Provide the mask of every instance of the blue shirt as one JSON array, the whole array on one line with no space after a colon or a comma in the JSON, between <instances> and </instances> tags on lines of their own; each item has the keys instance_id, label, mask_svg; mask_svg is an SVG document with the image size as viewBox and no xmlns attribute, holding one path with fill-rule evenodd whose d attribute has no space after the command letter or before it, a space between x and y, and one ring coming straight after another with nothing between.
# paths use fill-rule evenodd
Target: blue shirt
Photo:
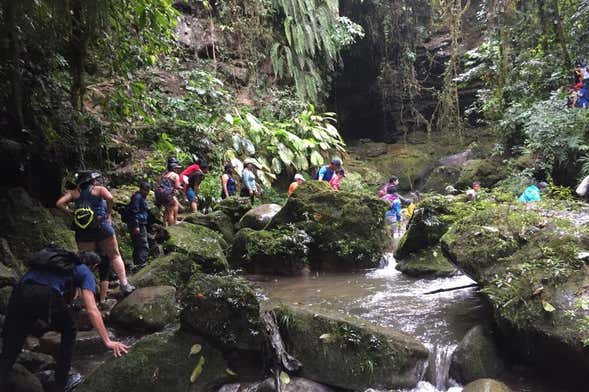
<instances>
[{"instance_id":1,"label":"blue shirt","mask_svg":"<svg viewBox=\"0 0 589 392\"><path fill-rule=\"evenodd\" d=\"M38 284L50 286L51 287L62 295L64 294L66 281L68 278L60 275L45 271L34 270L30 270L22 279L21 282L31 281ZM74 287L92 291L95 292L96 288L95 277L89 268L83 264L79 264L74 267L73 282Z\"/></svg>"},{"instance_id":2,"label":"blue shirt","mask_svg":"<svg viewBox=\"0 0 589 392\"><path fill-rule=\"evenodd\" d=\"M132 196L129 208L131 213L131 220L128 224L131 228L143 225L147 225L149 217L149 211L147 203L144 197L141 192L137 192Z\"/></svg>"},{"instance_id":3,"label":"blue shirt","mask_svg":"<svg viewBox=\"0 0 589 392\"><path fill-rule=\"evenodd\" d=\"M533 202L542 200L541 199L541 193L539 188L535 185L530 185L529 187L525 189L518 199L518 202L523 203Z\"/></svg>"},{"instance_id":4,"label":"blue shirt","mask_svg":"<svg viewBox=\"0 0 589 392\"><path fill-rule=\"evenodd\" d=\"M326 166L321 167L318 173L318 180L329 181L330 181L334 174L334 171L330 169L330 167L326 165Z\"/></svg>"},{"instance_id":5,"label":"blue shirt","mask_svg":"<svg viewBox=\"0 0 589 392\"><path fill-rule=\"evenodd\" d=\"M242 178L243 184L246 189L250 189L254 191L256 191L255 174L251 171L248 169L243 169L242 174Z\"/></svg>"}]
</instances>

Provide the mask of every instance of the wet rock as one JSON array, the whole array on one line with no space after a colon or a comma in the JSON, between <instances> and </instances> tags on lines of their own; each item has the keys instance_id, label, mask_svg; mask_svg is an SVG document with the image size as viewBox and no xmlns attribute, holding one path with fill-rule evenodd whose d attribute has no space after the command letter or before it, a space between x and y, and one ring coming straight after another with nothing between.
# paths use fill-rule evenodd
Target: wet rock
<instances>
[{"instance_id":1,"label":"wet rock","mask_svg":"<svg viewBox=\"0 0 589 392\"><path fill-rule=\"evenodd\" d=\"M346 389L363 390L368 388L383 389L413 388L417 383L420 371L428 357L428 351L424 346L413 338L402 333L379 327L357 318L345 318L341 315L320 315L304 310L285 306L275 309L281 332L287 351L302 362L301 376L322 383Z\"/></svg>"},{"instance_id":2,"label":"wet rock","mask_svg":"<svg viewBox=\"0 0 589 392\"><path fill-rule=\"evenodd\" d=\"M19 355L16 362L22 365L31 373L35 373L47 370L51 370L55 369L56 363L55 359L50 355L37 352L33 352L28 350L23 350Z\"/></svg>"},{"instance_id":3,"label":"wet rock","mask_svg":"<svg viewBox=\"0 0 589 392\"><path fill-rule=\"evenodd\" d=\"M464 387L463 392L511 392L511 389L501 382L496 380L490 379L480 379L470 383Z\"/></svg>"},{"instance_id":4,"label":"wet rock","mask_svg":"<svg viewBox=\"0 0 589 392\"><path fill-rule=\"evenodd\" d=\"M280 210L282 206L275 204L264 204L253 208L250 210L240 219L239 224L240 228L250 228L256 230L261 230L265 228L271 220Z\"/></svg>"},{"instance_id":5,"label":"wet rock","mask_svg":"<svg viewBox=\"0 0 589 392\"><path fill-rule=\"evenodd\" d=\"M452 355L449 376L462 384L466 384L472 381L482 378L495 378L499 377L505 368L503 361L500 356L494 339L490 332L480 325L471 329L462 340Z\"/></svg>"},{"instance_id":6,"label":"wet rock","mask_svg":"<svg viewBox=\"0 0 589 392\"><path fill-rule=\"evenodd\" d=\"M167 228L170 237L164 244L164 249L168 252L174 252L186 254L192 261L198 263L202 271L208 273L222 272L228 270L228 264L222 249L227 245L219 234L206 227L184 222Z\"/></svg>"},{"instance_id":7,"label":"wet rock","mask_svg":"<svg viewBox=\"0 0 589 392\"><path fill-rule=\"evenodd\" d=\"M44 392L43 387L40 381L30 372L23 366L19 364L14 364L13 369L8 377L8 390L11 392Z\"/></svg>"},{"instance_id":8,"label":"wet rock","mask_svg":"<svg viewBox=\"0 0 589 392\"><path fill-rule=\"evenodd\" d=\"M234 225L229 216L222 211L214 211L207 214L194 213L189 215L184 218L184 221L198 225L207 227L221 234L226 242L230 244L233 240L234 232Z\"/></svg>"},{"instance_id":9,"label":"wet rock","mask_svg":"<svg viewBox=\"0 0 589 392\"><path fill-rule=\"evenodd\" d=\"M93 329L88 313L84 307L78 312L77 322L78 330L81 331L89 331ZM117 303L117 300L114 298L108 298L104 303L99 306L99 310L103 319L106 323L110 317L110 313L114 307Z\"/></svg>"},{"instance_id":10,"label":"wet rock","mask_svg":"<svg viewBox=\"0 0 589 392\"><path fill-rule=\"evenodd\" d=\"M297 275L307 272L309 267L309 246L312 240L305 232L299 229L289 227L285 227L280 229L255 231L249 228L242 229L237 234L229 257L232 267L239 268L251 273L260 274L283 275Z\"/></svg>"},{"instance_id":11,"label":"wet rock","mask_svg":"<svg viewBox=\"0 0 589 392\"><path fill-rule=\"evenodd\" d=\"M26 191L21 188L12 188L3 193L0 199L0 219L1 224L0 236L6 239L10 249L18 260L22 260L52 242L67 249L76 249L73 232L66 224L64 219L52 215L50 211L42 206L39 202L29 196ZM24 265L19 263L15 271L22 274L25 270Z\"/></svg>"},{"instance_id":12,"label":"wet rock","mask_svg":"<svg viewBox=\"0 0 589 392\"><path fill-rule=\"evenodd\" d=\"M0 262L0 287L9 286L16 284L17 280L17 276L15 272L11 269L5 265Z\"/></svg>"},{"instance_id":13,"label":"wet rock","mask_svg":"<svg viewBox=\"0 0 589 392\"><path fill-rule=\"evenodd\" d=\"M377 198L354 192L333 192L326 182L307 181L297 188L297 192L290 197L285 205L270 222L267 229L274 229L290 225L307 233L313 240L310 250L310 260L313 268L343 270L378 267L380 258L390 242L384 218L386 204Z\"/></svg>"},{"instance_id":14,"label":"wet rock","mask_svg":"<svg viewBox=\"0 0 589 392\"><path fill-rule=\"evenodd\" d=\"M438 244L440 239L446 232L452 223L457 219L459 214L464 207L464 203L448 201L445 197L439 195L435 195L427 198L420 202L417 206L412 217L408 223L406 232L401 239L395 253L395 258L401 260L413 253L418 253L424 249Z\"/></svg>"},{"instance_id":15,"label":"wet rock","mask_svg":"<svg viewBox=\"0 0 589 392\"><path fill-rule=\"evenodd\" d=\"M298 377L290 377L290 380L288 384L282 384L280 389L284 392L332 392L333 389L313 381ZM261 382L255 383L227 384L220 388L218 392L276 392L275 381L273 378L269 378Z\"/></svg>"},{"instance_id":16,"label":"wet rock","mask_svg":"<svg viewBox=\"0 0 589 392\"><path fill-rule=\"evenodd\" d=\"M199 274L193 277L183 294L182 300L181 323L184 330L191 331L210 340L224 349L261 350L265 340L265 329L261 319L258 300L252 288L243 280L230 276L218 276Z\"/></svg>"},{"instance_id":17,"label":"wet rock","mask_svg":"<svg viewBox=\"0 0 589 392\"><path fill-rule=\"evenodd\" d=\"M225 371L228 367L221 352L202 339L185 333L170 330L150 335L142 339L134 345L127 355L117 359L110 358L90 375L75 391L80 392L100 392L111 391L144 392L195 391L206 391L213 390L214 386L220 385L229 381L231 377ZM191 382L191 376L195 374L195 368L202 362L200 375Z\"/></svg>"},{"instance_id":18,"label":"wet rock","mask_svg":"<svg viewBox=\"0 0 589 392\"><path fill-rule=\"evenodd\" d=\"M96 331L92 330L93 331L82 331L77 333L75 348L76 354L89 355L103 353L108 351L108 349L104 344L101 337ZM61 335L57 332L52 331L44 334L39 340L39 346L38 351L42 353L48 354L56 358L57 358L61 341ZM109 336L113 339L115 338L109 331Z\"/></svg>"},{"instance_id":19,"label":"wet rock","mask_svg":"<svg viewBox=\"0 0 589 392\"><path fill-rule=\"evenodd\" d=\"M223 200L215 206L215 210L221 211L225 213L231 220L234 224L238 223L242 216L250 210L252 206L250 198L244 197L230 197Z\"/></svg>"},{"instance_id":20,"label":"wet rock","mask_svg":"<svg viewBox=\"0 0 589 392\"><path fill-rule=\"evenodd\" d=\"M148 265L130 278L131 283L137 287L144 287L168 285L179 289L185 286L193 275L201 270L201 265L198 259L192 259L188 254L175 253L171 253L149 261Z\"/></svg>"},{"instance_id":21,"label":"wet rock","mask_svg":"<svg viewBox=\"0 0 589 392\"><path fill-rule=\"evenodd\" d=\"M459 271L446 259L439 247L433 247L413 254L402 260L397 261L396 269L405 274L414 277L446 277L454 275Z\"/></svg>"},{"instance_id":22,"label":"wet rock","mask_svg":"<svg viewBox=\"0 0 589 392\"><path fill-rule=\"evenodd\" d=\"M175 321L177 313L175 293L176 289L170 286L158 286L152 287L139 288L132 293L116 305L112 311L111 316L112 321L129 329L134 331L145 332L152 332L162 330L166 325Z\"/></svg>"}]
</instances>

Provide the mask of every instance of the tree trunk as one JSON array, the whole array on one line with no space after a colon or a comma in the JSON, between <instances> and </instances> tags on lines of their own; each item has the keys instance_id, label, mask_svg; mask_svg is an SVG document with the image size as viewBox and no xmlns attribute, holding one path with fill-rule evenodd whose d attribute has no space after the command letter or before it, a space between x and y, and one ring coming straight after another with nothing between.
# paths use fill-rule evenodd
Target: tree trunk
<instances>
[{"instance_id":1,"label":"tree trunk","mask_svg":"<svg viewBox=\"0 0 589 392\"><path fill-rule=\"evenodd\" d=\"M82 110L83 106L82 102L85 87L84 74L84 62L86 55L86 35L84 27L83 14L83 0L71 0L70 4L71 8L71 26L69 46L70 46L70 57L69 61L71 81L70 97L72 106L77 110Z\"/></svg>"},{"instance_id":2,"label":"tree trunk","mask_svg":"<svg viewBox=\"0 0 589 392\"><path fill-rule=\"evenodd\" d=\"M23 103L23 98L22 77L19 62L19 58L21 50L17 24L18 16L18 9L20 0L6 0L3 5L3 10L5 17L6 26L5 35L8 39L8 54L10 73L11 96L9 100L10 110L14 115L19 130L24 128Z\"/></svg>"},{"instance_id":3,"label":"tree trunk","mask_svg":"<svg viewBox=\"0 0 589 392\"><path fill-rule=\"evenodd\" d=\"M565 65L565 69L569 69L571 66L571 57L566 45L566 39L563 28L558 5L558 0L552 0L553 25L557 39L561 47L563 57L563 61Z\"/></svg>"},{"instance_id":4,"label":"tree trunk","mask_svg":"<svg viewBox=\"0 0 589 392\"><path fill-rule=\"evenodd\" d=\"M548 49L548 26L550 22L546 14L545 5L545 0L537 0L538 13L539 21L542 32L541 36L539 38L539 42L544 52L546 53Z\"/></svg>"}]
</instances>

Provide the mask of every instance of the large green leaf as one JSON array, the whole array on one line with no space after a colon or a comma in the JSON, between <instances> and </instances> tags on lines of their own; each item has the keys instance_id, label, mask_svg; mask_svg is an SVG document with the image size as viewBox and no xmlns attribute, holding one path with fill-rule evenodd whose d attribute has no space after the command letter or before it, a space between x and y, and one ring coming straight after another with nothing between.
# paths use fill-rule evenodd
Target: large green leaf
<instances>
[{"instance_id":1,"label":"large green leaf","mask_svg":"<svg viewBox=\"0 0 589 392\"><path fill-rule=\"evenodd\" d=\"M324 159L322 155L317 151L312 151L310 156L311 164L316 167L320 166L324 163Z\"/></svg>"}]
</instances>

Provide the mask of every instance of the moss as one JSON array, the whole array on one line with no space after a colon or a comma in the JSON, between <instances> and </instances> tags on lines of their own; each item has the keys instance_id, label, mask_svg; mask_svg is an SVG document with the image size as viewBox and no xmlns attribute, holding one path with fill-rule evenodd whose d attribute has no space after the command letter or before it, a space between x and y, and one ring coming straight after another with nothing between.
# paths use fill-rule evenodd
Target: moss
<instances>
[{"instance_id":1,"label":"moss","mask_svg":"<svg viewBox=\"0 0 589 392\"><path fill-rule=\"evenodd\" d=\"M142 287L170 285L179 289L183 288L190 280L193 274L201 272L201 266L198 259L192 259L188 254L175 253L171 253L157 258L150 261L148 265L130 278L131 282L138 287Z\"/></svg>"},{"instance_id":2,"label":"moss","mask_svg":"<svg viewBox=\"0 0 589 392\"><path fill-rule=\"evenodd\" d=\"M413 338L398 332L383 329L359 319L345 317L341 315L335 316L318 315L305 310L284 306L275 309L281 333L286 345L287 351L302 362L303 366L300 376L346 389L363 390L368 388L387 389L394 389L414 386L417 382L418 369L428 355L427 349Z\"/></svg>"},{"instance_id":3,"label":"moss","mask_svg":"<svg viewBox=\"0 0 589 392\"><path fill-rule=\"evenodd\" d=\"M169 252L173 252L182 253L188 255L192 260L200 265L202 271L208 273L228 271L228 264L222 249L227 246L221 236L217 233L205 227L184 222L167 228L170 237L164 244L164 249Z\"/></svg>"},{"instance_id":4,"label":"moss","mask_svg":"<svg viewBox=\"0 0 589 392\"><path fill-rule=\"evenodd\" d=\"M224 383L229 382L230 378L225 371L228 367L221 352L202 339L181 332L167 331L145 337L135 344L127 355L117 359L111 358L92 373L76 390L82 392L124 391L131 392L203 391L214 390ZM194 383L190 383L190 378L201 357L205 360L201 374ZM192 347L196 344L201 345L201 351L195 355L190 354Z\"/></svg>"},{"instance_id":5,"label":"moss","mask_svg":"<svg viewBox=\"0 0 589 392\"><path fill-rule=\"evenodd\" d=\"M125 298L114 307L111 313L111 320L116 323L122 325L131 330L143 332L143 331L150 332L162 330L168 324L174 322L177 314L175 295L176 289L170 286L157 286L137 289L130 295Z\"/></svg>"},{"instance_id":6,"label":"moss","mask_svg":"<svg viewBox=\"0 0 589 392\"><path fill-rule=\"evenodd\" d=\"M281 205L275 204L264 204L253 208L250 210L240 219L239 224L239 228L251 228L255 230L259 230L264 229L271 220L280 210L282 208Z\"/></svg>"},{"instance_id":7,"label":"moss","mask_svg":"<svg viewBox=\"0 0 589 392\"><path fill-rule=\"evenodd\" d=\"M260 316L259 302L252 288L243 280L230 276L219 276L200 274L196 274L181 294L182 309L181 314L182 328L188 331L192 331L211 340L225 349L261 350L265 340L265 328Z\"/></svg>"},{"instance_id":8,"label":"moss","mask_svg":"<svg viewBox=\"0 0 589 392\"><path fill-rule=\"evenodd\" d=\"M427 179L423 187L424 190L430 192L436 192L443 193L445 189L448 185L455 185L460 177L461 173L461 168L453 166L439 166L432 170Z\"/></svg>"},{"instance_id":9,"label":"moss","mask_svg":"<svg viewBox=\"0 0 589 392\"><path fill-rule=\"evenodd\" d=\"M466 188L471 186L474 181L479 181L483 187L489 188L494 186L498 182L504 179L508 176L506 165L500 161L495 159L474 159L466 162L465 166L462 169L459 177L454 186L461 188Z\"/></svg>"},{"instance_id":10,"label":"moss","mask_svg":"<svg viewBox=\"0 0 589 392\"><path fill-rule=\"evenodd\" d=\"M251 199L244 197L230 197L223 200L215 206L215 210L221 211L225 213L231 220L234 224L238 223L242 216L248 211L252 208Z\"/></svg>"},{"instance_id":11,"label":"moss","mask_svg":"<svg viewBox=\"0 0 589 392\"><path fill-rule=\"evenodd\" d=\"M396 269L407 275L415 277L445 277L454 275L457 271L455 267L445 258L440 248L438 247L433 247L410 255L409 257L404 260L400 260L397 262Z\"/></svg>"},{"instance_id":12,"label":"moss","mask_svg":"<svg viewBox=\"0 0 589 392\"><path fill-rule=\"evenodd\" d=\"M301 274L309 265L309 247L311 240L307 234L298 228L285 227L280 229L256 231L252 229L246 228L239 231L231 250L230 261L234 268L240 268L252 273L259 273L281 275Z\"/></svg>"},{"instance_id":13,"label":"moss","mask_svg":"<svg viewBox=\"0 0 589 392\"><path fill-rule=\"evenodd\" d=\"M221 211L214 211L205 215L198 213L191 214L185 217L184 221L198 225L204 226L221 234L226 242L230 244L233 240L234 232L234 227L233 223L228 215Z\"/></svg>"},{"instance_id":14,"label":"moss","mask_svg":"<svg viewBox=\"0 0 589 392\"><path fill-rule=\"evenodd\" d=\"M313 240L310 256L312 264L322 268L330 266L337 268L369 268L377 266L384 251L390 242L384 218L386 207L385 203L374 197L363 194L342 192L335 192L331 190L326 182L312 181L305 181L289 199L286 204L270 223L266 229L273 229L289 225L293 226L306 232Z\"/></svg>"}]
</instances>

